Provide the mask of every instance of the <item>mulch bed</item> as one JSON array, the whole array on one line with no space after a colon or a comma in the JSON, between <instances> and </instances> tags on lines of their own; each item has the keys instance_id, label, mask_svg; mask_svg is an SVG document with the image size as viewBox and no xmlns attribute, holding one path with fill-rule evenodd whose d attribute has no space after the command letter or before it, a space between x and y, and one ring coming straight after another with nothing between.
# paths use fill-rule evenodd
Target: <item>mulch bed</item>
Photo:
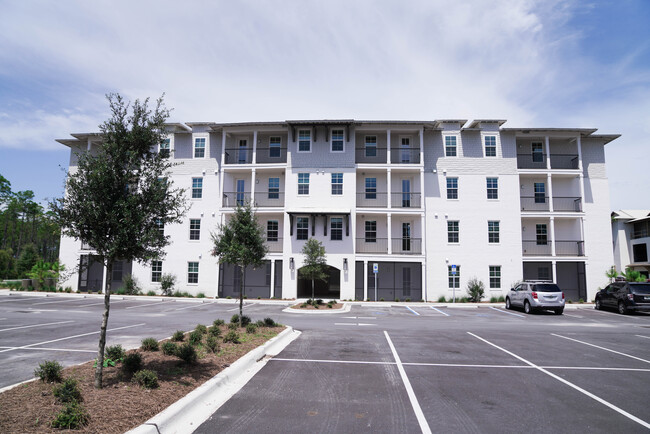
<instances>
[{"instance_id":1,"label":"mulch bed","mask_svg":"<svg viewBox=\"0 0 650 434\"><path fill-rule=\"evenodd\" d=\"M304 307L303 308L303 304L299 304L291 306L292 309L303 310L325 310L327 311L335 309L340 309L343 307L343 303L337 303L333 304L331 309L327 307L327 303L323 303L325 304L320 305L318 309L314 307L315 306L309 304Z\"/></svg>"},{"instance_id":2,"label":"mulch bed","mask_svg":"<svg viewBox=\"0 0 650 434\"><path fill-rule=\"evenodd\" d=\"M149 352L134 350L142 354L146 369L153 370L158 374L159 388L151 390L139 387L121 372L120 366L103 368L103 389L94 389L94 377L95 369L92 362L64 369L64 378L72 377L78 380L83 399L82 405L90 415L90 424L74 432L95 433L122 433L138 426L181 398L214 376L251 350L261 345L282 331L284 327L258 327L256 334L248 334L242 329L237 329L241 344L223 343L219 337L220 350L214 354L202 346L198 347L199 359L195 365L187 365L177 357L163 355L161 351ZM51 427L52 421L65 405L58 403L52 392L54 385L35 381L17 387L0 394L0 433L46 433L63 431ZM225 325L221 327L223 337L229 330Z\"/></svg>"}]
</instances>

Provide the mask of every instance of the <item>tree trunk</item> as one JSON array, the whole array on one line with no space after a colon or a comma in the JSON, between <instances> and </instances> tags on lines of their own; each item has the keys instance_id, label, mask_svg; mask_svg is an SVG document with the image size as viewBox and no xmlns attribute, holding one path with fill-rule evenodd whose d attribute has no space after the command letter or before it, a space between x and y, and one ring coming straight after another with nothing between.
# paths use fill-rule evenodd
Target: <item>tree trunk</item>
<instances>
[{"instance_id":1,"label":"tree trunk","mask_svg":"<svg viewBox=\"0 0 650 434\"><path fill-rule=\"evenodd\" d=\"M97 364L95 374L95 381L94 386L98 389L102 388L103 365L104 359L104 352L106 341L106 332L109 314L110 306L111 281L113 262L112 258L106 261L106 277L107 275L104 302L104 310L100 332L100 336L98 348Z\"/></svg>"},{"instance_id":2,"label":"tree trunk","mask_svg":"<svg viewBox=\"0 0 650 434\"><path fill-rule=\"evenodd\" d=\"M243 305L243 293L245 285L244 286L245 272L245 266L240 266L241 277L240 280L240 296L239 317L239 325L240 329L242 327Z\"/></svg>"},{"instance_id":3,"label":"tree trunk","mask_svg":"<svg viewBox=\"0 0 650 434\"><path fill-rule=\"evenodd\" d=\"M311 298L313 303L314 297L314 280L312 277L311 281L312 285L312 296Z\"/></svg>"}]
</instances>

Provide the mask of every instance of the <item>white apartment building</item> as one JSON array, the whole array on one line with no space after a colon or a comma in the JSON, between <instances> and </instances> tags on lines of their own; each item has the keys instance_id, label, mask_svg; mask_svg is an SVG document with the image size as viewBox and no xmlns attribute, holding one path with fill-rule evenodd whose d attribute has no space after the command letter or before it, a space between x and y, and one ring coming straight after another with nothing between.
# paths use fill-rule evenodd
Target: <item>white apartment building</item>
<instances>
[{"instance_id":1,"label":"white apartment building","mask_svg":"<svg viewBox=\"0 0 650 434\"><path fill-rule=\"evenodd\" d=\"M614 265L619 272L623 272L628 268L635 270L648 277L650 272L650 262L648 258L648 252L650 249L650 210L619 210L611 213L612 232L614 256Z\"/></svg>"},{"instance_id":2,"label":"white apartment building","mask_svg":"<svg viewBox=\"0 0 650 434\"><path fill-rule=\"evenodd\" d=\"M331 278L317 285L316 296L325 299L375 299L375 280L378 300L438 300L439 296L465 295L467 281L474 276L485 282L487 297L502 295L520 279L551 279L558 283L569 299L592 299L613 261L608 182L606 175L604 146L619 135L597 135L595 129L567 128L503 128L504 120L450 120L420 121L304 120L277 122L168 124L168 140L159 147L177 163L169 179L186 190L192 205L183 223L163 228L172 241L163 260L146 265L120 262L107 277L102 265L93 262L93 251L76 239L62 238L60 260L70 268L83 264L82 270L62 285L97 292L109 278L118 289L125 274L133 273L145 291L158 290L161 273L177 275L178 290L214 297L237 296L239 273L211 256L211 231L229 218L237 204L250 200L255 205L258 221L265 228L269 252L263 268L247 270L245 294L248 298L301 298L310 296L311 285L299 278L304 241L313 236L325 245ZM57 140L71 149L70 170L75 170L77 152L91 152L102 143L98 134L74 134L72 139ZM377 263L377 280L372 266Z\"/></svg>"}]
</instances>

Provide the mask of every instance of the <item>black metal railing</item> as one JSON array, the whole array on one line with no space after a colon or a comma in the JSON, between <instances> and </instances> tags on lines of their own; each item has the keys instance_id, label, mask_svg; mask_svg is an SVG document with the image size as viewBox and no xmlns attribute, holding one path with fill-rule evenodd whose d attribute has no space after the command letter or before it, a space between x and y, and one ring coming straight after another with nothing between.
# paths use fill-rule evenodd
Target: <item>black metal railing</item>
<instances>
[{"instance_id":1,"label":"black metal railing","mask_svg":"<svg viewBox=\"0 0 650 434\"><path fill-rule=\"evenodd\" d=\"M578 169L579 156L574 154L550 154L551 162L551 169Z\"/></svg>"},{"instance_id":2,"label":"black metal railing","mask_svg":"<svg viewBox=\"0 0 650 434\"><path fill-rule=\"evenodd\" d=\"M517 168L522 169L547 169L546 154L517 154Z\"/></svg>"},{"instance_id":3,"label":"black metal railing","mask_svg":"<svg viewBox=\"0 0 650 434\"><path fill-rule=\"evenodd\" d=\"M257 147L256 152L256 163L287 163L287 147Z\"/></svg>"},{"instance_id":4,"label":"black metal railing","mask_svg":"<svg viewBox=\"0 0 650 434\"><path fill-rule=\"evenodd\" d=\"M357 198L356 202L357 207L368 208L387 208L387 193L384 192L380 193L376 193L357 193Z\"/></svg>"},{"instance_id":5,"label":"black metal railing","mask_svg":"<svg viewBox=\"0 0 650 434\"><path fill-rule=\"evenodd\" d=\"M388 238L365 237L367 238L356 238L356 253L364 253L387 254L388 252Z\"/></svg>"},{"instance_id":6,"label":"black metal railing","mask_svg":"<svg viewBox=\"0 0 650 434\"><path fill-rule=\"evenodd\" d=\"M421 208L421 193L410 193L404 192L402 193L391 193L391 208Z\"/></svg>"},{"instance_id":7,"label":"black metal railing","mask_svg":"<svg viewBox=\"0 0 650 434\"><path fill-rule=\"evenodd\" d=\"M400 237L402 238L392 238L392 254L421 254L422 251L421 246L421 238Z\"/></svg>"},{"instance_id":8,"label":"black metal railing","mask_svg":"<svg viewBox=\"0 0 650 434\"><path fill-rule=\"evenodd\" d=\"M280 207L284 206L284 192L273 192L265 191L263 192L255 192L255 196L254 205L258 207Z\"/></svg>"},{"instance_id":9,"label":"black metal railing","mask_svg":"<svg viewBox=\"0 0 650 434\"><path fill-rule=\"evenodd\" d=\"M553 197L553 207L554 211L567 212L582 212L582 206L581 197Z\"/></svg>"},{"instance_id":10,"label":"black metal railing","mask_svg":"<svg viewBox=\"0 0 650 434\"><path fill-rule=\"evenodd\" d=\"M248 164L252 163L253 148L245 147L236 147L234 148L225 148L225 164Z\"/></svg>"},{"instance_id":11,"label":"black metal railing","mask_svg":"<svg viewBox=\"0 0 650 434\"><path fill-rule=\"evenodd\" d=\"M584 256L584 241L577 241L555 240L555 252L556 256Z\"/></svg>"},{"instance_id":12,"label":"black metal railing","mask_svg":"<svg viewBox=\"0 0 650 434\"><path fill-rule=\"evenodd\" d=\"M552 248L550 240L547 240L546 243L534 240L525 240L522 242L523 248L523 256L552 256Z\"/></svg>"},{"instance_id":13,"label":"black metal railing","mask_svg":"<svg viewBox=\"0 0 650 434\"><path fill-rule=\"evenodd\" d=\"M520 199L521 211L549 211L550 209L549 199L548 196L521 196Z\"/></svg>"},{"instance_id":14,"label":"black metal railing","mask_svg":"<svg viewBox=\"0 0 650 434\"><path fill-rule=\"evenodd\" d=\"M277 237L270 239L269 239L267 234L267 237L266 244L270 253L281 253L283 250L283 240L281 237Z\"/></svg>"},{"instance_id":15,"label":"black metal railing","mask_svg":"<svg viewBox=\"0 0 650 434\"><path fill-rule=\"evenodd\" d=\"M555 256L584 256L584 241L555 240ZM551 241L547 240L545 244L542 242L534 240L525 240L522 242L523 246L523 256L552 256L552 248Z\"/></svg>"},{"instance_id":16,"label":"black metal railing","mask_svg":"<svg viewBox=\"0 0 650 434\"><path fill-rule=\"evenodd\" d=\"M387 164L387 147L357 147L355 150L355 163L364 163Z\"/></svg>"},{"instance_id":17,"label":"black metal railing","mask_svg":"<svg viewBox=\"0 0 650 434\"><path fill-rule=\"evenodd\" d=\"M223 195L222 207L235 207L238 205L243 205L247 202L251 200L251 192L224 192Z\"/></svg>"},{"instance_id":18,"label":"black metal railing","mask_svg":"<svg viewBox=\"0 0 650 434\"><path fill-rule=\"evenodd\" d=\"M420 164L420 148L396 148L391 150L390 156L391 156L391 164Z\"/></svg>"}]
</instances>

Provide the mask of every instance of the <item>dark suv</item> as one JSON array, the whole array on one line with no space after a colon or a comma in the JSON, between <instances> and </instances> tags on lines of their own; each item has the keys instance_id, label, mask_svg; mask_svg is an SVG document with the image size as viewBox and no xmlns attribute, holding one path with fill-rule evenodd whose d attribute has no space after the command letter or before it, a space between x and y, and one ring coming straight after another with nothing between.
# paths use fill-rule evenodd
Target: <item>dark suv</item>
<instances>
[{"instance_id":1,"label":"dark suv","mask_svg":"<svg viewBox=\"0 0 650 434\"><path fill-rule=\"evenodd\" d=\"M610 308L616 308L620 314L625 314L631 311L640 311L638 310L650 311L650 282L634 282L616 281L597 293L595 300L595 309Z\"/></svg>"}]
</instances>

